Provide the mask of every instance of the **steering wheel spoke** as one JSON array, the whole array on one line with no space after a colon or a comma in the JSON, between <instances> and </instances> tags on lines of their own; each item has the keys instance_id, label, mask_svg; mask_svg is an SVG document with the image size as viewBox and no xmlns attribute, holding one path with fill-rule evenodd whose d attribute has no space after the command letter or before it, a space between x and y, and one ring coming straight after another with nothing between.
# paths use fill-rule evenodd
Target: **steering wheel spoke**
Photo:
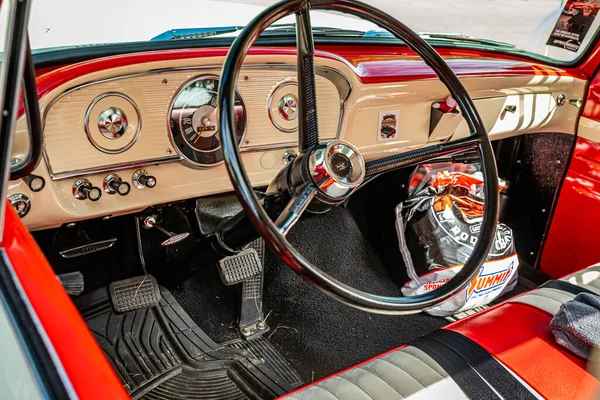
<instances>
[{"instance_id":1,"label":"steering wheel spoke","mask_svg":"<svg viewBox=\"0 0 600 400\"><path fill-rule=\"evenodd\" d=\"M299 152L305 152L319 144L318 122L317 109L314 56L315 51L310 18L309 5L305 4L301 10L296 13L297 58L298 70L297 68L298 91L298 117L299 147Z\"/></svg>"},{"instance_id":2,"label":"steering wheel spoke","mask_svg":"<svg viewBox=\"0 0 600 400\"><path fill-rule=\"evenodd\" d=\"M306 183L297 189L295 194L279 216L275 222L275 224L281 234L285 236L293 226L294 226L315 196L317 192L317 188L311 183Z\"/></svg>"},{"instance_id":3,"label":"steering wheel spoke","mask_svg":"<svg viewBox=\"0 0 600 400\"><path fill-rule=\"evenodd\" d=\"M448 142L425 147L405 152L400 154L366 162L366 175L367 179L372 178L383 173L388 172L408 166L420 164L439 157L477 148L482 140L479 136L473 135L468 137Z\"/></svg>"}]
</instances>

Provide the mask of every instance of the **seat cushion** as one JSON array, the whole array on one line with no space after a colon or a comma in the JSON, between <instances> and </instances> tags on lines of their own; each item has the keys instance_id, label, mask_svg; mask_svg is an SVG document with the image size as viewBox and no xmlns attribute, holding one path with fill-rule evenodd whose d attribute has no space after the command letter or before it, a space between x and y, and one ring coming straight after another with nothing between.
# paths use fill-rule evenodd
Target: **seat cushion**
<instances>
[{"instance_id":1,"label":"seat cushion","mask_svg":"<svg viewBox=\"0 0 600 400\"><path fill-rule=\"evenodd\" d=\"M384 400L412 398L436 398L463 399L465 395L444 369L432 358L420 349L412 346L406 346L399 349L324 379L306 388L290 394L284 398L298 400L302 399L329 400L343 399L370 400Z\"/></svg>"},{"instance_id":2,"label":"seat cushion","mask_svg":"<svg viewBox=\"0 0 600 400\"><path fill-rule=\"evenodd\" d=\"M561 279L562 280L581 287L600 295L600 264L597 264L582 270L569 275Z\"/></svg>"}]
</instances>

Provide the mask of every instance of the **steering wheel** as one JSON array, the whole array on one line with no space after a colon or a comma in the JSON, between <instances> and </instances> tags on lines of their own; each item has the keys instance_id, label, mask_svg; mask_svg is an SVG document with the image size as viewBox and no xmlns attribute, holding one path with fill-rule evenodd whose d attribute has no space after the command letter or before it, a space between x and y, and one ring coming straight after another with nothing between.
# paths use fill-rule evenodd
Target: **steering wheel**
<instances>
[{"instance_id":1,"label":"steering wheel","mask_svg":"<svg viewBox=\"0 0 600 400\"><path fill-rule=\"evenodd\" d=\"M224 159L233 187L249 219L270 248L290 267L307 281L334 298L351 306L372 312L390 314L404 314L422 311L448 299L466 287L475 276L484 262L494 239L498 216L498 176L492 147L482 121L469 95L457 77L438 53L415 32L389 15L369 5L353 0L284 0L267 8L245 27L233 43L224 62L219 87L218 109ZM484 213L480 233L472 253L462 269L448 282L439 288L427 293L412 297L388 297L365 292L338 281L305 259L286 239L286 235L306 209L332 207L343 202L361 185L377 175L400 168L425 162L434 158L466 150L476 150L481 160L485 194ZM314 45L310 19L310 9L326 9L348 13L370 21L389 31L413 50L434 70L455 99L470 130L468 137L408 151L400 154L366 162L356 147L342 139L320 144L318 131L314 59ZM265 29L279 19L292 13L296 14L299 156L285 167L271 185L283 192L287 192L291 198L273 222L254 190L242 162L235 137L235 93L237 78L244 59L251 45Z\"/></svg>"}]
</instances>

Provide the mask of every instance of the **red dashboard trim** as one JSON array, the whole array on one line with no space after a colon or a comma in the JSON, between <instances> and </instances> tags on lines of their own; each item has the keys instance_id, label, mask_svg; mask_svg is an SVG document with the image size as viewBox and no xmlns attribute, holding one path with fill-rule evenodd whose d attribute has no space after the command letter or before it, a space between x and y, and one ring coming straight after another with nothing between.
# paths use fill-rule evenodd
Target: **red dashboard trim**
<instances>
[{"instance_id":1,"label":"red dashboard trim","mask_svg":"<svg viewBox=\"0 0 600 400\"><path fill-rule=\"evenodd\" d=\"M431 68L411 50L405 46L363 46L359 47L337 46L323 46L318 49L335 54L349 62L353 67L361 82L368 84L375 83L383 83L423 79L431 79L437 77ZM457 75L462 76L575 76L581 78L586 78L574 70L570 70L546 66L541 64L510 56L473 50L438 48L437 52L444 58Z\"/></svg>"},{"instance_id":2,"label":"red dashboard trim","mask_svg":"<svg viewBox=\"0 0 600 400\"><path fill-rule=\"evenodd\" d=\"M352 68L362 83L368 84L406 81L411 80L437 78L432 70L406 46L352 46L319 46L316 55L344 62ZM170 50L127 54L91 60L57 69L47 69L40 71L37 80L39 98L43 96L55 88L76 78L98 71L149 62L221 56L227 55L228 48ZM459 76L577 76L581 78L586 76L576 75L576 71L550 67L527 61L490 53L462 50L439 49L440 54L447 59L448 63ZM252 48L249 55L295 55L297 50L290 48Z\"/></svg>"},{"instance_id":3,"label":"red dashboard trim","mask_svg":"<svg viewBox=\"0 0 600 400\"><path fill-rule=\"evenodd\" d=\"M11 206L7 203L4 232L3 246L27 297L54 348L79 399L96 399L100 394L107 399L129 399L128 395L73 303L56 278L54 272L37 244Z\"/></svg>"}]
</instances>

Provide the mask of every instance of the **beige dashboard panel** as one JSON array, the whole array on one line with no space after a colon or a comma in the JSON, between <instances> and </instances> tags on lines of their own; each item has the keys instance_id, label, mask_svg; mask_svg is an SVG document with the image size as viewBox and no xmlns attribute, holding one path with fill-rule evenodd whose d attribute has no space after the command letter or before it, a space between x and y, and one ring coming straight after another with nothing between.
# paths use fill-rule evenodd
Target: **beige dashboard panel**
<instances>
[{"instance_id":1,"label":"beige dashboard panel","mask_svg":"<svg viewBox=\"0 0 600 400\"><path fill-rule=\"evenodd\" d=\"M44 96L40 102L42 111L48 110L45 133L47 160L41 163L34 172L47 180L46 189L33 194L22 180L10 182L8 194L23 193L31 199L31 211L22 219L30 230L45 229L80 220L138 212L153 205L231 191L232 187L224 164L206 169L196 169L177 159L167 163L151 162L144 167L157 178L158 184L153 190L139 190L135 188L126 196L104 194L98 202L75 199L72 194L73 176L52 179L50 172L65 171L97 165L109 165L103 172L81 172L83 176L99 187L107 173L116 172L129 183L137 167L132 165L111 169L115 161L129 163L154 157L175 157L167 132L167 112L173 94L186 81L204 73L219 73L214 66L223 64L222 56L203 59L191 59L140 64L92 73L68 82ZM337 71L346 78L352 90L344 104L339 137L355 145L367 160L377 159L434 143L429 140L429 131L431 104L448 96L448 90L438 79L432 79L364 85L349 64L339 59L318 57L315 61L316 66ZM584 97L586 81L568 76L473 76L460 79L473 99L493 139L526 133L547 132L575 133L581 110L567 103L559 107L555 101L560 94L568 100ZM290 136L296 140L295 134L277 131L268 118L266 104L269 92L282 80L293 79L296 56L255 55L248 57L237 85L248 110L248 144L244 143L242 155L247 173L255 186L267 185L283 166L284 151L294 149ZM95 96L106 91L124 92L139 106L142 122L140 140L126 152L116 155L107 155L90 146L83 128L83 114ZM331 80L317 78L319 124L323 138L335 137L340 116L339 95L328 89ZM398 135L393 140L377 141L379 112L389 110L399 111ZM17 155L26 148L26 130L21 119L14 149ZM55 101L65 93L75 96L59 109L54 109L62 100ZM516 113L502 116L503 110L514 101L518 106ZM469 133L464 124L456 129L453 139ZM281 144L282 148L260 148L272 141ZM71 158L82 152L86 155L76 162ZM263 82L260 87L252 86L252 82ZM66 140L66 136L76 138L76 142ZM273 69L264 69L264 65L274 65Z\"/></svg>"},{"instance_id":2,"label":"beige dashboard panel","mask_svg":"<svg viewBox=\"0 0 600 400\"><path fill-rule=\"evenodd\" d=\"M550 93L529 93L475 100L474 102L489 135L495 139L528 132L544 130L545 126L552 121L554 113L558 111L560 106L556 103L556 98ZM456 129L456 137L468 136L469 130L464 120ZM564 111L570 111L567 107Z\"/></svg>"},{"instance_id":3,"label":"beige dashboard panel","mask_svg":"<svg viewBox=\"0 0 600 400\"><path fill-rule=\"evenodd\" d=\"M178 157L168 135L169 107L176 92L188 81L202 75L219 75L219 68L193 69L144 73L109 79L70 90L52 103L46 111L44 133L46 155L53 176L74 175L78 172L114 165ZM279 147L297 143L297 132L282 132L273 125L268 116L267 107L271 92L284 82L295 82L295 72L287 68L279 68L272 66L255 66L244 68L241 72L242 78L238 80L238 90L246 107L247 127L241 148ZM109 154L94 147L86 134L85 121L89 105L96 99L107 94L119 94L132 100L138 109L141 128L137 141L127 150L116 154ZM319 127L323 140L337 137L341 108L340 95L336 87L329 79L316 75L319 111L324 117L319 119ZM127 134L114 140L104 138L99 135L103 148L112 145L118 147L121 140L125 146L129 139ZM97 130L97 112L89 120L90 131ZM105 108L112 106L124 108L120 103L112 105L103 98Z\"/></svg>"}]
</instances>

